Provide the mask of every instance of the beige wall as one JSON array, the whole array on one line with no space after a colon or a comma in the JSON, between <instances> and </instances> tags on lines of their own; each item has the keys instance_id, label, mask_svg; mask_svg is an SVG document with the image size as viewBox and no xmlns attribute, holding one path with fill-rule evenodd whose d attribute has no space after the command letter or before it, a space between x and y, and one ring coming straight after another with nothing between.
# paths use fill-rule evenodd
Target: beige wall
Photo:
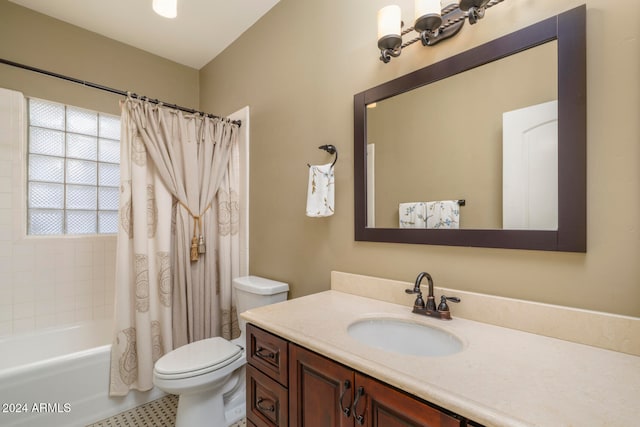
<instances>
[{"instance_id":1,"label":"beige wall","mask_svg":"<svg viewBox=\"0 0 640 427\"><path fill-rule=\"evenodd\" d=\"M376 46L376 12L386 1L357 0L351 1L282 0L273 10L200 72L201 108L227 114L247 105L251 107L251 208L250 273L290 282L293 297L328 289L331 269L408 281L412 281L421 270L429 271L440 286L625 314L640 316L640 136L639 37L640 3L635 0L587 0L588 50L588 250L587 254L354 242L353 209L353 94L584 3L580 0L549 0L543 1L509 0L488 11L484 20L473 26L467 25L457 37L429 49L413 45L387 65L379 61ZM336 145L341 156L336 166L336 214L331 218L315 219L304 217L308 163L326 162L330 157L316 147L327 142ZM414 2L401 0L405 22L410 22Z\"/></svg>"},{"instance_id":2,"label":"beige wall","mask_svg":"<svg viewBox=\"0 0 640 427\"><path fill-rule=\"evenodd\" d=\"M15 121L2 110L0 121L0 336L74 322L112 316L113 312L116 236L70 238L25 238L24 185L23 151ZM198 107L198 72L114 41L33 12L4 0L0 0L0 57L6 59L119 89L132 91L170 102L193 107ZM119 115L119 96L0 64L0 88L8 88L32 96Z\"/></svg>"}]
</instances>

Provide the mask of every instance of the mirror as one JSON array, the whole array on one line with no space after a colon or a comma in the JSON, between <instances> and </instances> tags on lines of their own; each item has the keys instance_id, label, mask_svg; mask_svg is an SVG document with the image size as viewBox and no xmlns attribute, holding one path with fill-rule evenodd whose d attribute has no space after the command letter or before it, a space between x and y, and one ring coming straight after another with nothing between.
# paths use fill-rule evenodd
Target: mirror
<instances>
[{"instance_id":1,"label":"mirror","mask_svg":"<svg viewBox=\"0 0 640 427\"><path fill-rule=\"evenodd\" d=\"M586 74L585 7L581 6L488 43L363 92L354 96L355 208L356 240L585 252L586 248ZM465 204L449 203L447 214L457 209L460 214L452 217L455 229L432 228L438 224L415 220L425 217L414 213L427 208L426 201L463 199Z\"/></svg>"},{"instance_id":2,"label":"mirror","mask_svg":"<svg viewBox=\"0 0 640 427\"><path fill-rule=\"evenodd\" d=\"M415 207L409 202L425 200L425 194L432 200L465 199L463 207L455 206L459 213L454 224L441 224L445 226L457 225L464 229L491 229L514 228L514 221L509 221L512 210L518 207L509 199L546 184L536 182L538 178L546 180L550 173L557 171L557 155L555 150L546 150L546 141L532 142L527 150L509 150L510 146L529 141L532 134L548 136L531 122L541 116L544 125L555 127L552 140L557 146L557 120L550 122L545 115L535 114L543 103L552 107L552 117L557 114L556 100L557 94L557 42L552 41L483 65L369 105L366 111L368 166L367 188L372 190L368 203L367 226L383 228L426 227L425 223L401 217L400 212ZM557 178L545 190L522 196L519 201L527 201L531 208L526 217L546 214L542 208L552 205L557 219L557 205L544 197L557 192ZM530 112L525 128L529 133L503 132L503 127L519 126L523 112ZM557 229L557 220L544 227L540 225L543 221L532 219L520 228ZM510 177L511 183L521 190L512 195L508 189L503 196L503 182L506 187ZM524 168L529 168L525 181L515 174ZM521 168L510 168L508 163L521 163ZM544 169L547 173L536 174L532 170ZM541 146L542 154L533 150ZM542 160L548 152L548 162Z\"/></svg>"}]
</instances>

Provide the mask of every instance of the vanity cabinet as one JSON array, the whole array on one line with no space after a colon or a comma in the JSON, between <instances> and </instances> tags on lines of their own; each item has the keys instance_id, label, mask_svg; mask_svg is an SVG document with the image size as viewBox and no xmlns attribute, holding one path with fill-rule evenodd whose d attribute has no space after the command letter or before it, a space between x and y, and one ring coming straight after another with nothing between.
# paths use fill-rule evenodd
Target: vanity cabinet
<instances>
[{"instance_id":1,"label":"vanity cabinet","mask_svg":"<svg viewBox=\"0 0 640 427\"><path fill-rule=\"evenodd\" d=\"M380 427L461 427L460 420L421 401L407 394L294 344L290 344L290 418L291 426L323 426L348 427L357 426Z\"/></svg>"},{"instance_id":2,"label":"vanity cabinet","mask_svg":"<svg viewBox=\"0 0 640 427\"><path fill-rule=\"evenodd\" d=\"M393 387L358 372L350 368L251 325L247 325L247 420L257 427L359 427L464 427L473 425L461 417L427 403Z\"/></svg>"}]
</instances>

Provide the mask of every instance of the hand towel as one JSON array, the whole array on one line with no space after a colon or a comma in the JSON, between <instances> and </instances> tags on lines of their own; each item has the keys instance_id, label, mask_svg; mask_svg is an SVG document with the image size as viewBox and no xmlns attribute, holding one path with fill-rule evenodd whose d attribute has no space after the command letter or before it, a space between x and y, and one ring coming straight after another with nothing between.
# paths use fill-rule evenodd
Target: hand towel
<instances>
[{"instance_id":1,"label":"hand towel","mask_svg":"<svg viewBox=\"0 0 640 427\"><path fill-rule=\"evenodd\" d=\"M310 217L325 217L333 215L334 211L334 194L335 190L334 179L334 171L332 163L322 165L313 165L309 166L309 170L308 193L306 209L306 215Z\"/></svg>"},{"instance_id":2,"label":"hand towel","mask_svg":"<svg viewBox=\"0 0 640 427\"><path fill-rule=\"evenodd\" d=\"M443 201L413 202L399 203L399 227L402 228L455 229L459 229L459 204L457 200L447 200Z\"/></svg>"},{"instance_id":3,"label":"hand towel","mask_svg":"<svg viewBox=\"0 0 640 427\"><path fill-rule=\"evenodd\" d=\"M434 201L426 203L427 214L426 225L427 228L438 229L459 229L459 218L460 212L458 200L446 200L444 201Z\"/></svg>"},{"instance_id":4,"label":"hand towel","mask_svg":"<svg viewBox=\"0 0 640 427\"><path fill-rule=\"evenodd\" d=\"M399 204L399 228L427 228L427 217L426 202L408 202Z\"/></svg>"}]
</instances>

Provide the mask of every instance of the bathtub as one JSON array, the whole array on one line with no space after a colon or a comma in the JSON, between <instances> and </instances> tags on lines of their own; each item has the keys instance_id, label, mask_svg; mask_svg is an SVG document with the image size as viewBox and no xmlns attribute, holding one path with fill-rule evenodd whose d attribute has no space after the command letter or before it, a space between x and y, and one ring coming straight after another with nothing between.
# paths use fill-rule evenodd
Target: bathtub
<instances>
[{"instance_id":1,"label":"bathtub","mask_svg":"<svg viewBox=\"0 0 640 427\"><path fill-rule=\"evenodd\" d=\"M0 426L59 427L83 426L163 396L163 392L155 388L148 392L132 392L126 397L112 398L108 396L112 323L109 319L78 324L21 335L0 337Z\"/></svg>"}]
</instances>

